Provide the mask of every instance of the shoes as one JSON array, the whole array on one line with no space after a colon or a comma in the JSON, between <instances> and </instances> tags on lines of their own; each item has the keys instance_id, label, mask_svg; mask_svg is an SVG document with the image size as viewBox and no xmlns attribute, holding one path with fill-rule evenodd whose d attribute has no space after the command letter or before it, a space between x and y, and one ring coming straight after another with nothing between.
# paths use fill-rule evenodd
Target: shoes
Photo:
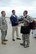
<instances>
[{"instance_id":1,"label":"shoes","mask_svg":"<svg viewBox=\"0 0 36 54\"><path fill-rule=\"evenodd\" d=\"M15 39L11 39L14 41L15 41Z\"/></svg>"},{"instance_id":2,"label":"shoes","mask_svg":"<svg viewBox=\"0 0 36 54\"><path fill-rule=\"evenodd\" d=\"M25 45L28 47L29 47L29 44Z\"/></svg>"},{"instance_id":3,"label":"shoes","mask_svg":"<svg viewBox=\"0 0 36 54\"><path fill-rule=\"evenodd\" d=\"M35 38L36 40L36 37L34 37Z\"/></svg>"},{"instance_id":4,"label":"shoes","mask_svg":"<svg viewBox=\"0 0 36 54\"><path fill-rule=\"evenodd\" d=\"M5 39L5 40L2 41L9 41Z\"/></svg>"},{"instance_id":5,"label":"shoes","mask_svg":"<svg viewBox=\"0 0 36 54\"><path fill-rule=\"evenodd\" d=\"M6 45L6 42L5 44L3 40L1 43L2 45Z\"/></svg>"},{"instance_id":6,"label":"shoes","mask_svg":"<svg viewBox=\"0 0 36 54\"><path fill-rule=\"evenodd\" d=\"M26 45L22 43L20 43L21 46L25 46L23 47L26 48L30 46L28 45Z\"/></svg>"},{"instance_id":7,"label":"shoes","mask_svg":"<svg viewBox=\"0 0 36 54\"><path fill-rule=\"evenodd\" d=\"M21 38L16 38L17 40L21 40Z\"/></svg>"},{"instance_id":8,"label":"shoes","mask_svg":"<svg viewBox=\"0 0 36 54\"><path fill-rule=\"evenodd\" d=\"M19 44L22 46L24 46L24 44L22 43Z\"/></svg>"}]
</instances>

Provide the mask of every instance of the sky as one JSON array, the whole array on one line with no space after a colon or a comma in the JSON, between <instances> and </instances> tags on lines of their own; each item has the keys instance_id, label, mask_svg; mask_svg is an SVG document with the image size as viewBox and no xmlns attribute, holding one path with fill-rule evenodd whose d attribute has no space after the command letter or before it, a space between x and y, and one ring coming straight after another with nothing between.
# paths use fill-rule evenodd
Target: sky
<instances>
[{"instance_id":1,"label":"sky","mask_svg":"<svg viewBox=\"0 0 36 54\"><path fill-rule=\"evenodd\" d=\"M18 16L22 15L24 10L28 10L28 13L31 17L36 18L36 0L0 0L0 12L3 10L7 11L6 12L6 16L10 17L11 16L11 12L14 8L16 12L16 13ZM1 17L1 13L0 15Z\"/></svg>"}]
</instances>

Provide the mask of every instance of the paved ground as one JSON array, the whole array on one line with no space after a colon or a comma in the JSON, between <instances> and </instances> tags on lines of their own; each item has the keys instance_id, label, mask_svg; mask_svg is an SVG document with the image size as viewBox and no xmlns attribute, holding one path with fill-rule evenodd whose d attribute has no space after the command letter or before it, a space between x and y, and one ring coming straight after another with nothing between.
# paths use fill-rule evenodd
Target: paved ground
<instances>
[{"instance_id":1,"label":"paved ground","mask_svg":"<svg viewBox=\"0 0 36 54\"><path fill-rule=\"evenodd\" d=\"M16 40L16 34L15 37L15 42L12 41L12 29L11 25L9 21L9 19L7 20L8 22L8 33L6 38L8 39L7 45L2 45L1 42L1 31L0 34L0 54L36 54L36 39L34 39L32 34L30 32L30 47L29 48L25 48L22 46L20 46L21 41L22 43L22 35L20 33L20 24L19 27L19 31L18 29L19 33L19 36L21 39L20 41Z\"/></svg>"}]
</instances>

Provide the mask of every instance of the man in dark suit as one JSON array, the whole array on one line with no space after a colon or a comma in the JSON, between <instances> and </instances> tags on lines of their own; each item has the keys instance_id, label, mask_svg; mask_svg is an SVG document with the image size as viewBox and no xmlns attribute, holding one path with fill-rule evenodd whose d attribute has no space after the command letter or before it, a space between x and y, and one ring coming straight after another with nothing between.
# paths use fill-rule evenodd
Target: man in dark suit
<instances>
[{"instance_id":1,"label":"man in dark suit","mask_svg":"<svg viewBox=\"0 0 36 54\"><path fill-rule=\"evenodd\" d=\"M15 31L16 31L17 39L18 40L22 40L19 38L18 29L18 21L17 17L15 13L15 10L12 10L12 14L10 18L11 23L12 27L12 40L15 41L14 36Z\"/></svg>"}]
</instances>

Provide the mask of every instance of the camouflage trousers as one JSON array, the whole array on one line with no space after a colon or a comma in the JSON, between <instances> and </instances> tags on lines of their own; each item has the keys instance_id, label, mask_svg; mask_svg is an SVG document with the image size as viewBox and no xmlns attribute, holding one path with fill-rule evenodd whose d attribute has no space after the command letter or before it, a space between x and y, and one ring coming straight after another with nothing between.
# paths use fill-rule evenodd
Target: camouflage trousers
<instances>
[{"instance_id":1,"label":"camouflage trousers","mask_svg":"<svg viewBox=\"0 0 36 54\"><path fill-rule=\"evenodd\" d=\"M22 36L24 46L25 45L29 45L29 38L30 34L23 34Z\"/></svg>"},{"instance_id":2,"label":"camouflage trousers","mask_svg":"<svg viewBox=\"0 0 36 54\"><path fill-rule=\"evenodd\" d=\"M5 31L1 30L1 39L2 41L5 40L7 34L7 30Z\"/></svg>"}]
</instances>

